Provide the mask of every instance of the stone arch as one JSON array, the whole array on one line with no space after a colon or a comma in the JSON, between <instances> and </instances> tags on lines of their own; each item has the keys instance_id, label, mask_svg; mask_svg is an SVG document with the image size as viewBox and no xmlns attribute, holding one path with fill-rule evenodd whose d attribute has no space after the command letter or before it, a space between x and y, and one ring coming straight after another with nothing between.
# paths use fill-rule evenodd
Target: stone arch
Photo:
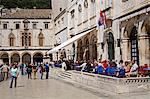
<instances>
[{"instance_id":1,"label":"stone arch","mask_svg":"<svg viewBox=\"0 0 150 99\"><path fill-rule=\"evenodd\" d=\"M137 18L130 18L132 19L127 19L125 23L124 24L125 30L124 28L123 34L123 38L130 38L130 34L132 30L135 25L135 23L139 23L137 22Z\"/></svg>"},{"instance_id":2,"label":"stone arch","mask_svg":"<svg viewBox=\"0 0 150 99\"><path fill-rule=\"evenodd\" d=\"M92 56L91 57L92 60L97 59L97 37L94 35L92 35L90 41L91 48L90 46L91 50L90 48L91 51L89 51L93 54L89 54Z\"/></svg>"},{"instance_id":3,"label":"stone arch","mask_svg":"<svg viewBox=\"0 0 150 99\"><path fill-rule=\"evenodd\" d=\"M78 56L77 54L78 60L83 60L83 52L84 54L83 47L83 43L81 39L78 41L77 50L78 54L77 52Z\"/></svg>"},{"instance_id":4,"label":"stone arch","mask_svg":"<svg viewBox=\"0 0 150 99\"><path fill-rule=\"evenodd\" d=\"M19 63L20 61L20 57L19 53L15 52L11 54L11 63Z\"/></svg>"},{"instance_id":5,"label":"stone arch","mask_svg":"<svg viewBox=\"0 0 150 99\"><path fill-rule=\"evenodd\" d=\"M115 52L114 48L115 50L114 40L114 36L112 32L108 32L106 42L107 40L108 49L107 47L108 51L108 59L111 60L115 59Z\"/></svg>"},{"instance_id":6,"label":"stone arch","mask_svg":"<svg viewBox=\"0 0 150 99\"><path fill-rule=\"evenodd\" d=\"M22 63L29 64L31 63L31 54L30 54L26 52L27 53L23 53L22 58Z\"/></svg>"},{"instance_id":7,"label":"stone arch","mask_svg":"<svg viewBox=\"0 0 150 99\"><path fill-rule=\"evenodd\" d=\"M104 43L107 43L107 39L110 32L111 33L113 34L113 31L110 29L106 29L108 30L104 31L103 40Z\"/></svg>"},{"instance_id":8,"label":"stone arch","mask_svg":"<svg viewBox=\"0 0 150 99\"><path fill-rule=\"evenodd\" d=\"M2 59L3 63L9 64L9 54L7 52L3 52L2 54L1 52L0 59Z\"/></svg>"},{"instance_id":9,"label":"stone arch","mask_svg":"<svg viewBox=\"0 0 150 99\"><path fill-rule=\"evenodd\" d=\"M144 32L146 32L149 36L150 34L150 28L149 30L150 26L150 20L149 16L150 18L150 14L144 21L141 27L141 31Z\"/></svg>"},{"instance_id":10,"label":"stone arch","mask_svg":"<svg viewBox=\"0 0 150 99\"><path fill-rule=\"evenodd\" d=\"M84 47L83 51L84 49L83 58L85 60L89 60L90 58L90 51L89 53L90 47L89 48L90 43L89 40L86 36L86 38L84 38Z\"/></svg>"},{"instance_id":11,"label":"stone arch","mask_svg":"<svg viewBox=\"0 0 150 99\"><path fill-rule=\"evenodd\" d=\"M33 63L36 64L44 62L43 61L43 57L44 57L43 53L39 52L35 52L33 55Z\"/></svg>"},{"instance_id":12,"label":"stone arch","mask_svg":"<svg viewBox=\"0 0 150 99\"><path fill-rule=\"evenodd\" d=\"M144 38L143 41L141 42L143 45L146 45L144 49L145 50L144 53L143 53L143 50L142 50L142 54L145 54L145 56L141 58L143 58L143 61L142 62L145 61L145 63L150 65L150 18L149 17L150 17L150 15L147 15L147 18L146 17L141 27L141 31L143 33L142 35L143 35L143 37ZM140 51L139 53L141 53ZM140 63L141 63L141 62Z\"/></svg>"}]
</instances>

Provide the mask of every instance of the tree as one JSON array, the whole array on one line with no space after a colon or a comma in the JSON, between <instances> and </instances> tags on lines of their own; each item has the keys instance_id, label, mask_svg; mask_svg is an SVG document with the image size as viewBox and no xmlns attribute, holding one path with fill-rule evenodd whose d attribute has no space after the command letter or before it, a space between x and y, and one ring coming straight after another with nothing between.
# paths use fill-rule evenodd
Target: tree
<instances>
[{"instance_id":1,"label":"tree","mask_svg":"<svg viewBox=\"0 0 150 99\"><path fill-rule=\"evenodd\" d=\"M27 8L32 9L33 7L40 8L51 8L51 0L0 0L0 5L4 5L5 8L17 8L15 7L23 8Z\"/></svg>"}]
</instances>

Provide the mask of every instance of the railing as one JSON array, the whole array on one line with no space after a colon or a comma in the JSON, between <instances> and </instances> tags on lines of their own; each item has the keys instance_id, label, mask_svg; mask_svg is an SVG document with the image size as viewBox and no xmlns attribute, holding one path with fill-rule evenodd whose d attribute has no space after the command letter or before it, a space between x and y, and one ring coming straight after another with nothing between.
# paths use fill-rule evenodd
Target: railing
<instances>
[{"instance_id":1,"label":"railing","mask_svg":"<svg viewBox=\"0 0 150 99\"><path fill-rule=\"evenodd\" d=\"M70 71L70 76L69 76L70 81L73 81L78 83L82 85L87 87L91 87L97 90L103 90L115 93L124 93L137 92L150 91L150 77L140 77L124 78L120 78L107 76L103 75L93 74L84 72L76 71ZM59 70L54 70L53 72L55 71L55 75L61 75L59 74L63 72L60 72L60 68ZM66 79L68 79L67 77Z\"/></svg>"}]
</instances>

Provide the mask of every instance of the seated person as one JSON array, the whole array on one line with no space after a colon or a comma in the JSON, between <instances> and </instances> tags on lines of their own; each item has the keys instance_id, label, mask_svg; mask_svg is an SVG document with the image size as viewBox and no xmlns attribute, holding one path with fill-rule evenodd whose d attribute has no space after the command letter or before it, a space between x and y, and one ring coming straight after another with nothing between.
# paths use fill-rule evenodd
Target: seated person
<instances>
[{"instance_id":1,"label":"seated person","mask_svg":"<svg viewBox=\"0 0 150 99\"><path fill-rule=\"evenodd\" d=\"M117 77L118 76L120 78L126 77L125 76L125 69L126 68L123 67L119 68Z\"/></svg>"},{"instance_id":2,"label":"seated person","mask_svg":"<svg viewBox=\"0 0 150 99\"><path fill-rule=\"evenodd\" d=\"M110 66L106 68L105 73L106 71L106 75L111 76L116 76L117 74L117 68L115 63L113 62L109 64L111 65Z\"/></svg>"},{"instance_id":3,"label":"seated person","mask_svg":"<svg viewBox=\"0 0 150 99\"><path fill-rule=\"evenodd\" d=\"M101 75L105 74L105 70L102 65L98 65L98 66L96 70L96 74L103 74Z\"/></svg>"},{"instance_id":4,"label":"seated person","mask_svg":"<svg viewBox=\"0 0 150 99\"><path fill-rule=\"evenodd\" d=\"M116 76L117 72L117 68L113 67L107 67L105 71L106 73L106 75L111 76Z\"/></svg>"},{"instance_id":5,"label":"seated person","mask_svg":"<svg viewBox=\"0 0 150 99\"><path fill-rule=\"evenodd\" d=\"M127 73L127 76L130 76L128 77L133 76L133 77L137 76L138 72L138 65L134 62L136 61L132 60L132 66L129 73Z\"/></svg>"},{"instance_id":6,"label":"seated person","mask_svg":"<svg viewBox=\"0 0 150 99\"><path fill-rule=\"evenodd\" d=\"M86 67L86 64L88 63L85 62L81 65L80 66L82 72L85 71Z\"/></svg>"},{"instance_id":7,"label":"seated person","mask_svg":"<svg viewBox=\"0 0 150 99\"><path fill-rule=\"evenodd\" d=\"M125 69L123 62L123 60L120 60L119 65L118 63L117 70L118 70L117 73L117 77L121 78L125 77L126 70Z\"/></svg>"}]
</instances>

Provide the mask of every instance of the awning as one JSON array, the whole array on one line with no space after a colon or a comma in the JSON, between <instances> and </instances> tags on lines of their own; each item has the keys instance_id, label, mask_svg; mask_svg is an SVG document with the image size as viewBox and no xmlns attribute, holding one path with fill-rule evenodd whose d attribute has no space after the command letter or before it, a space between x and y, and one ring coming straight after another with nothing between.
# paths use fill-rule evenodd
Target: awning
<instances>
[{"instance_id":1,"label":"awning","mask_svg":"<svg viewBox=\"0 0 150 99\"><path fill-rule=\"evenodd\" d=\"M74 42L87 34L94 30L95 29L91 29L87 31L77 35L69 39L60 45L54 48L47 52L47 54L48 54L52 53L57 52L64 47L65 47L70 44Z\"/></svg>"}]
</instances>

